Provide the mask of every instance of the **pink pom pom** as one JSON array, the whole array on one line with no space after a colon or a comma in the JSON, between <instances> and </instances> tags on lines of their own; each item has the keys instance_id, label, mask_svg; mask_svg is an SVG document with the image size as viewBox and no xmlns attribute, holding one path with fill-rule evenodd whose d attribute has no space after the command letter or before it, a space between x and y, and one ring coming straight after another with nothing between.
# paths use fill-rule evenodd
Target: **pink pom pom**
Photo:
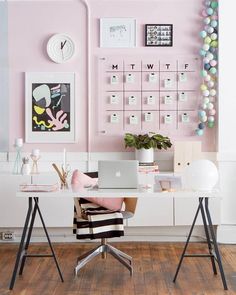
<instances>
[{"instance_id":1,"label":"pink pom pom","mask_svg":"<svg viewBox=\"0 0 236 295\"><path fill-rule=\"evenodd\" d=\"M208 15L206 11L204 9L202 12L202 16L207 17Z\"/></svg>"},{"instance_id":2,"label":"pink pom pom","mask_svg":"<svg viewBox=\"0 0 236 295\"><path fill-rule=\"evenodd\" d=\"M214 116L216 114L216 110L215 109L211 109L210 111L209 109L209 115Z\"/></svg>"},{"instance_id":3,"label":"pink pom pom","mask_svg":"<svg viewBox=\"0 0 236 295\"><path fill-rule=\"evenodd\" d=\"M216 102L215 101L215 97L211 96L209 96L209 101L212 103Z\"/></svg>"},{"instance_id":4,"label":"pink pom pom","mask_svg":"<svg viewBox=\"0 0 236 295\"><path fill-rule=\"evenodd\" d=\"M216 15L212 15L211 18L213 20L218 20L218 16Z\"/></svg>"},{"instance_id":5,"label":"pink pom pom","mask_svg":"<svg viewBox=\"0 0 236 295\"><path fill-rule=\"evenodd\" d=\"M211 66L214 67L217 65L217 61L215 60L211 60L210 63Z\"/></svg>"}]
</instances>

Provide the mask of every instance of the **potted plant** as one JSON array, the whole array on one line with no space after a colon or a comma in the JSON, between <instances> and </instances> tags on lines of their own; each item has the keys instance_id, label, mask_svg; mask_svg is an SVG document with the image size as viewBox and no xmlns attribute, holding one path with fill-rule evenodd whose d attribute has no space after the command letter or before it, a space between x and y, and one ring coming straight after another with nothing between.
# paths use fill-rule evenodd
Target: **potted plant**
<instances>
[{"instance_id":1,"label":"potted plant","mask_svg":"<svg viewBox=\"0 0 236 295\"><path fill-rule=\"evenodd\" d=\"M152 132L145 134L141 134L135 135L137 134L126 133L124 139L125 143L125 147L133 147L135 148L136 158L141 163L153 163L154 159L154 150L155 148L160 149L158 150L164 149L166 150L172 146L172 144L169 138L161 135L162 134L156 134Z\"/></svg>"}]
</instances>

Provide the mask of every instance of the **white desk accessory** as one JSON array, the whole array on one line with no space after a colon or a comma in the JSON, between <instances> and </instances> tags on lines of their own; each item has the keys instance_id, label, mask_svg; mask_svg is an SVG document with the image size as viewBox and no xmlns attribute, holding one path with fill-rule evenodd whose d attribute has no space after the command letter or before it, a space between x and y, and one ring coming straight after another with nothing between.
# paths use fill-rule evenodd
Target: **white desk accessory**
<instances>
[{"instance_id":1,"label":"white desk accessory","mask_svg":"<svg viewBox=\"0 0 236 295\"><path fill-rule=\"evenodd\" d=\"M15 141L14 146L16 150L16 158L14 163L13 174L20 174L21 172L21 159L22 161L21 153L23 145L23 139L21 138L16 138Z\"/></svg>"}]
</instances>

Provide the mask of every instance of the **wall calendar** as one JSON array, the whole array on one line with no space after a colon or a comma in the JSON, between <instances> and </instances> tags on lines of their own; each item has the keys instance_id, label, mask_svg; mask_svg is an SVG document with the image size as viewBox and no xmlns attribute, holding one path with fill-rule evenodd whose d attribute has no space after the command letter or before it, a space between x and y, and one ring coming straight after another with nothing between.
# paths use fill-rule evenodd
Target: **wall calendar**
<instances>
[{"instance_id":1,"label":"wall calendar","mask_svg":"<svg viewBox=\"0 0 236 295\"><path fill-rule=\"evenodd\" d=\"M99 57L98 60L98 87L99 103L98 107L99 115L99 122L98 126L100 134L115 135L127 132L138 133L142 133L151 131L156 132L161 132L167 135L171 134L175 134L187 136L195 135L194 130L198 121L198 116L197 112L200 98L199 87L201 82L199 73L200 69L200 64L198 58L193 57L167 58L154 57L150 58L135 58L131 57L123 59L114 57Z\"/></svg>"}]
</instances>

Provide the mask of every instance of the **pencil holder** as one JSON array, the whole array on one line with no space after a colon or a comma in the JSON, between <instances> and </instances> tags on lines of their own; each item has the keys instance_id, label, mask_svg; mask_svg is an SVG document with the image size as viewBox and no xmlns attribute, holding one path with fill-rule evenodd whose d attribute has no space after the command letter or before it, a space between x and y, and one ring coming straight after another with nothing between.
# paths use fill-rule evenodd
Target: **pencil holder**
<instances>
[{"instance_id":1,"label":"pencil holder","mask_svg":"<svg viewBox=\"0 0 236 295\"><path fill-rule=\"evenodd\" d=\"M63 178L65 179L61 180L60 187L63 191L63 189L68 189L69 188L68 185L67 178Z\"/></svg>"},{"instance_id":2,"label":"pencil holder","mask_svg":"<svg viewBox=\"0 0 236 295\"><path fill-rule=\"evenodd\" d=\"M57 165L53 163L52 165L56 171L59 177L60 181L60 188L62 189L66 189L70 188L68 186L68 181L69 171L70 173L69 165L65 165L67 166L65 168L63 164L61 170L57 167Z\"/></svg>"}]
</instances>

